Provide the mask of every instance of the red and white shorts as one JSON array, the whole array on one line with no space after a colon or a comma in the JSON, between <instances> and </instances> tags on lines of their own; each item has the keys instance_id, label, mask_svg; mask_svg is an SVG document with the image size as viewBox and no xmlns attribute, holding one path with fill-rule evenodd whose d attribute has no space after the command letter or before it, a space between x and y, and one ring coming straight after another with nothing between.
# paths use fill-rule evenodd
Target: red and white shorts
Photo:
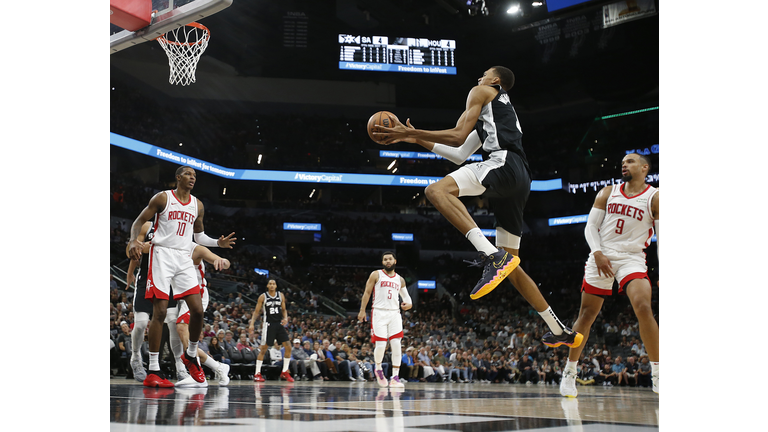
<instances>
[{"instance_id":1,"label":"red and white shorts","mask_svg":"<svg viewBox=\"0 0 768 432\"><path fill-rule=\"evenodd\" d=\"M176 320L177 324L183 323L185 324L189 324L190 317L189 308L186 301L183 299L179 300L177 305L178 311L178 317ZM209 303L209 294L207 289L201 288L202 294L202 306L203 312L206 310Z\"/></svg>"},{"instance_id":2,"label":"red and white shorts","mask_svg":"<svg viewBox=\"0 0 768 432\"><path fill-rule=\"evenodd\" d=\"M403 329L402 318L399 310L389 310L373 309L371 316L371 327L372 335L371 339L373 344L377 341L386 341L397 338L403 338Z\"/></svg>"},{"instance_id":3,"label":"red and white shorts","mask_svg":"<svg viewBox=\"0 0 768 432\"><path fill-rule=\"evenodd\" d=\"M591 253L585 265L585 273L582 286L582 291L590 294L601 295L611 295L614 279L619 283L618 294L625 294L624 290L626 286L631 280L638 279L648 279L647 272L647 267L644 253L627 253L604 249L603 254L610 260L615 277L606 277L599 275L594 257Z\"/></svg>"},{"instance_id":4,"label":"red and white shorts","mask_svg":"<svg viewBox=\"0 0 768 432\"><path fill-rule=\"evenodd\" d=\"M150 299L156 298L168 300L172 282L174 299L179 299L189 295L200 293L200 288L190 252L188 251L152 245L149 254L149 264L145 298Z\"/></svg>"}]
</instances>

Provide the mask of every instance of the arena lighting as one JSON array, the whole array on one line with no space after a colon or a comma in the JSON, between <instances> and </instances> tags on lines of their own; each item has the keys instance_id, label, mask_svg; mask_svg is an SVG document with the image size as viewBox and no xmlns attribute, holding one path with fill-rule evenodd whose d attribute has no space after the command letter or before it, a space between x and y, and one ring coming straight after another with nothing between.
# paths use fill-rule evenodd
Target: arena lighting
<instances>
[{"instance_id":1,"label":"arena lighting","mask_svg":"<svg viewBox=\"0 0 768 432\"><path fill-rule=\"evenodd\" d=\"M314 189L313 189L310 194L309 197L310 198L312 198L316 190Z\"/></svg>"},{"instance_id":2,"label":"arena lighting","mask_svg":"<svg viewBox=\"0 0 768 432\"><path fill-rule=\"evenodd\" d=\"M510 6L510 7L506 12L509 14L515 14L519 12L520 11L520 7L519 3L515 3Z\"/></svg>"},{"instance_id":3,"label":"arena lighting","mask_svg":"<svg viewBox=\"0 0 768 432\"><path fill-rule=\"evenodd\" d=\"M604 116L599 116L595 119L598 120L603 120L617 117L635 114L651 111L660 109L657 105L656 107L654 107L638 110L615 114Z\"/></svg>"},{"instance_id":4,"label":"arena lighting","mask_svg":"<svg viewBox=\"0 0 768 432\"><path fill-rule=\"evenodd\" d=\"M219 166L203 160L199 160L181 153L152 145L114 133L110 133L110 144L134 152L175 164L190 166L199 172L209 174L228 179L248 181L291 182L297 183L357 185L415 187L422 188L439 181L442 177L415 176L326 172L292 171L282 171L255 169L236 169ZM544 180L533 180L531 184L531 191L554 191L565 190L563 180L559 178Z\"/></svg>"},{"instance_id":5,"label":"arena lighting","mask_svg":"<svg viewBox=\"0 0 768 432\"><path fill-rule=\"evenodd\" d=\"M532 1L532 6L534 7L538 7L543 6L543 2L538 1L534 1L533 3Z\"/></svg>"},{"instance_id":6,"label":"arena lighting","mask_svg":"<svg viewBox=\"0 0 768 432\"><path fill-rule=\"evenodd\" d=\"M258 157L257 164L261 164L262 158L262 154L259 154Z\"/></svg>"},{"instance_id":7,"label":"arena lighting","mask_svg":"<svg viewBox=\"0 0 768 432\"><path fill-rule=\"evenodd\" d=\"M399 168L395 168L392 170L392 174L396 173L398 169Z\"/></svg>"},{"instance_id":8,"label":"arena lighting","mask_svg":"<svg viewBox=\"0 0 768 432\"><path fill-rule=\"evenodd\" d=\"M394 166L396 162L396 160L393 160L389 165L387 168L387 170L393 169L391 168Z\"/></svg>"}]
</instances>

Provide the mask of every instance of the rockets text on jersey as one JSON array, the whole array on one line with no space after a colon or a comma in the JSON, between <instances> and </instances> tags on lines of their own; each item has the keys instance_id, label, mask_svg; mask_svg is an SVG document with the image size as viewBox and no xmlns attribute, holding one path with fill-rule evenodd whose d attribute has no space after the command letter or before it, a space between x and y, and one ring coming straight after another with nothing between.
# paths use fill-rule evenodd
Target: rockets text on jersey
<instances>
[{"instance_id":1,"label":"rockets text on jersey","mask_svg":"<svg viewBox=\"0 0 768 432\"><path fill-rule=\"evenodd\" d=\"M390 310L400 310L400 300L399 298L401 286L401 278L399 274L395 273L394 276L390 276L383 270L378 270L379 274L378 280L374 286L373 291L373 298L372 309Z\"/></svg>"},{"instance_id":2,"label":"rockets text on jersey","mask_svg":"<svg viewBox=\"0 0 768 432\"><path fill-rule=\"evenodd\" d=\"M154 245L176 249L188 249L193 240L194 228L194 223L198 213L197 199L191 194L187 202L181 202L172 190L163 191L165 192L167 199L166 207L161 212L157 213L153 222L155 229L155 234L153 240Z\"/></svg>"},{"instance_id":3,"label":"rockets text on jersey","mask_svg":"<svg viewBox=\"0 0 768 432\"><path fill-rule=\"evenodd\" d=\"M607 202L605 215L600 228L601 246L617 251L633 253L642 251L650 245L653 232L653 218L651 208L652 198L658 190L649 184L644 191L632 197L627 196L624 192L624 183L613 186Z\"/></svg>"}]
</instances>

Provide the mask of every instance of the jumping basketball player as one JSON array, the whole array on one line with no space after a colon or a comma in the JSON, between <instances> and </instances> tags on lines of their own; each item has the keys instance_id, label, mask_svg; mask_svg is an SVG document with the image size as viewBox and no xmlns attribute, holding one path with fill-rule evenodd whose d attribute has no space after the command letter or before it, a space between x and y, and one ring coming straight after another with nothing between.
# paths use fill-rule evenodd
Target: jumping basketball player
<instances>
[{"instance_id":1,"label":"jumping basketball player","mask_svg":"<svg viewBox=\"0 0 768 432\"><path fill-rule=\"evenodd\" d=\"M588 217L585 236L591 252L586 263L579 316L573 327L588 339L591 327L602 307L605 296L611 296L614 280L618 282L618 294L628 297L638 319L640 334L652 365L652 377L653 391L659 393L659 327L654 317L651 305L652 289L647 273L644 249L649 246L655 227L658 249L659 227L659 194L657 189L644 182L650 168L650 161L642 155L630 153L622 159L622 184L604 187L598 194ZM560 385L561 395L568 397L576 397L576 365L584 346L571 348Z\"/></svg>"},{"instance_id":2,"label":"jumping basketball player","mask_svg":"<svg viewBox=\"0 0 768 432\"><path fill-rule=\"evenodd\" d=\"M216 270L224 270L230 268L230 262L226 258L222 258L212 252L208 248L192 243L193 250L191 256L195 269L198 282L200 286L203 309L205 311L209 303L210 295L205 276L205 261L213 265ZM218 362L198 348L198 356L200 363L207 366L214 371L217 380L220 386L227 386L230 380L228 376L230 368L227 364ZM178 303L178 318L176 324L178 335L186 350L188 348L189 340L189 328L190 313L186 301L182 299ZM208 385L207 380L202 383L196 381L190 377L176 383L176 387L205 387Z\"/></svg>"},{"instance_id":3,"label":"jumping basketball player","mask_svg":"<svg viewBox=\"0 0 768 432\"><path fill-rule=\"evenodd\" d=\"M134 327L131 332L132 344L132 354L130 362L134 377L138 382L143 382L147 377L139 350L144 339L144 334L149 324L153 308L151 300L146 298L146 286L148 270L148 260L141 258L137 260L131 260L127 274L127 285L130 286L134 280L136 284L133 300L134 312ZM168 305L168 309L164 323L169 327L169 341L171 350L174 355L178 382L189 377L181 357L183 355L184 347L177 333L176 321L177 317L176 300L170 297ZM139 237L144 243L143 253L148 253L150 242L154 235L154 230L151 222L147 222L142 225ZM126 245L126 254L128 255L130 249Z\"/></svg>"},{"instance_id":4,"label":"jumping basketball player","mask_svg":"<svg viewBox=\"0 0 768 432\"><path fill-rule=\"evenodd\" d=\"M291 347L288 334L284 326L288 324L288 319L285 295L277 290L277 285L275 279L270 279L267 284L267 293L260 295L249 325L249 334L254 335L256 318L263 312L262 335L261 344L256 364L254 381L259 382L265 381L260 371L265 354L269 348L276 340L284 346L285 350L283 361L282 371L279 377L289 382L295 382L288 371L291 357Z\"/></svg>"},{"instance_id":5,"label":"jumping basketball player","mask_svg":"<svg viewBox=\"0 0 768 432\"><path fill-rule=\"evenodd\" d=\"M162 191L151 198L148 205L139 215L132 225L129 246L129 258L138 260L143 252L143 243L138 239L142 226L152 219L155 232L150 248L146 289L146 297L152 300L153 306L152 321L149 327L149 371L143 385L150 387L173 387L172 383L166 379L159 366L159 352L162 335L162 324L166 317L172 281L174 286L173 299L184 298L190 309L190 320L189 324L190 340L188 348L182 360L190 374L199 384L206 380L197 357L197 344L203 322L202 300L192 261L189 253L193 239L200 245L231 248L235 242L233 233L226 237L222 236L217 241L205 235L203 222L204 206L197 198L191 195L196 179L195 169L182 165L176 172L177 185L175 190Z\"/></svg>"},{"instance_id":6,"label":"jumping basketball player","mask_svg":"<svg viewBox=\"0 0 768 432\"><path fill-rule=\"evenodd\" d=\"M395 272L396 258L394 252L388 251L382 254L382 263L384 269L373 271L367 281L365 291L361 300L361 308L357 318L361 322L367 320L366 309L369 299L373 295L371 318L371 339L374 346L374 374L380 387L405 387L398 376L402 358L401 340L403 336L403 327L400 309L407 310L412 309L412 301L408 293L404 278ZM392 377L388 384L382 368L382 364L388 341L392 351ZM403 301L399 301L401 296Z\"/></svg>"},{"instance_id":7,"label":"jumping basketball player","mask_svg":"<svg viewBox=\"0 0 768 432\"><path fill-rule=\"evenodd\" d=\"M401 141L415 143L459 165L481 147L485 161L465 165L425 189L428 200L478 249L480 259L472 264L485 267L482 276L469 297L477 299L491 292L507 277L521 294L538 312L551 330L541 339L547 346L556 347L564 344L570 347L579 346L583 336L563 325L546 302L535 282L519 266L519 250L523 227L523 210L530 192L531 174L521 140L523 135L517 115L507 92L513 87L515 79L513 72L506 67L496 66L485 71L468 95L465 109L453 129L433 131L415 129L408 118L405 126L397 120L392 128L379 127L384 131L373 134L386 137L385 145ZM496 247L483 234L458 197L485 195L494 211L496 220Z\"/></svg>"}]
</instances>

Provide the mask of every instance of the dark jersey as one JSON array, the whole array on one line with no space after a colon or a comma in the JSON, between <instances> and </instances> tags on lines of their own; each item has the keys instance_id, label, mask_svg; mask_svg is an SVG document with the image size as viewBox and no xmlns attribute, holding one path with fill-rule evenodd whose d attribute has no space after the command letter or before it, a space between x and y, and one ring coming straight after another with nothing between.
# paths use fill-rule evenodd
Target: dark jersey
<instances>
[{"instance_id":1,"label":"dark jersey","mask_svg":"<svg viewBox=\"0 0 768 432\"><path fill-rule=\"evenodd\" d=\"M137 288L141 282L143 288L146 284L146 280L148 272L149 261L149 257L145 257L143 253L140 259L140 264L137 268L136 279L135 278ZM154 223L150 227L150 228L146 234L144 239L140 241L145 243L149 242L153 239L154 235Z\"/></svg>"},{"instance_id":2,"label":"dark jersey","mask_svg":"<svg viewBox=\"0 0 768 432\"><path fill-rule=\"evenodd\" d=\"M282 309L282 298L279 291L277 291L275 297L270 297L269 292L265 293L264 310L264 320L269 323L275 323L279 324L283 318Z\"/></svg>"},{"instance_id":3,"label":"dark jersey","mask_svg":"<svg viewBox=\"0 0 768 432\"><path fill-rule=\"evenodd\" d=\"M522 146L522 132L518 117L506 91L498 85L492 85L498 92L497 96L488 104L483 107L475 127L482 143L482 150L485 160L493 151L506 150L518 154L530 176L530 170L525 153Z\"/></svg>"}]
</instances>

